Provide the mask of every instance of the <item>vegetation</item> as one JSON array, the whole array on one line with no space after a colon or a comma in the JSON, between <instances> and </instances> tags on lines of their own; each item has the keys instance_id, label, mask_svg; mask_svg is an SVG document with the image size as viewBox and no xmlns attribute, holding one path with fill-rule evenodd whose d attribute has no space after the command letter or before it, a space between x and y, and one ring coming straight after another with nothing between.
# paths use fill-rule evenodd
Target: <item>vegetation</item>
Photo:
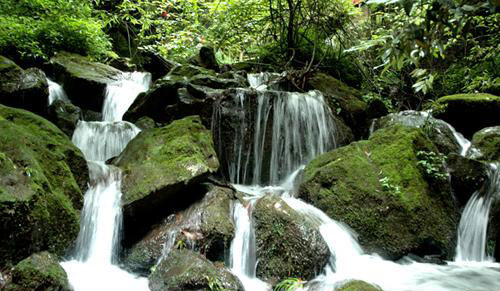
<instances>
[{"instance_id":1,"label":"vegetation","mask_svg":"<svg viewBox=\"0 0 500 291\"><path fill-rule=\"evenodd\" d=\"M289 278L282 281L278 284L275 286L274 290L277 291L291 291L296 290L303 287L303 285L307 282L305 281L304 281L299 278Z\"/></svg>"}]
</instances>

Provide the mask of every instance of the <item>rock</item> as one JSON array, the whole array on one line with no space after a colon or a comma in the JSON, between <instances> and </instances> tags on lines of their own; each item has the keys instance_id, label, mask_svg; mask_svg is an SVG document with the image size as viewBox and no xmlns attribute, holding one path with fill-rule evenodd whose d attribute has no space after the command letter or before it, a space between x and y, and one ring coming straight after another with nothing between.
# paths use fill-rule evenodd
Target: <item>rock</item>
<instances>
[{"instance_id":1,"label":"rock","mask_svg":"<svg viewBox=\"0 0 500 291\"><path fill-rule=\"evenodd\" d=\"M216 59L214 49L208 46L204 46L200 48L198 61L201 66L208 69L216 71L216 72L220 70L219 66Z\"/></svg>"},{"instance_id":2,"label":"rock","mask_svg":"<svg viewBox=\"0 0 500 291\"><path fill-rule=\"evenodd\" d=\"M47 252L43 252L34 254L18 263L12 271L12 279L3 290L6 291L31 291L35 290L52 291L70 291L72 290L69 285L66 273L62 267L58 264L58 258L54 255Z\"/></svg>"},{"instance_id":3,"label":"rock","mask_svg":"<svg viewBox=\"0 0 500 291\"><path fill-rule=\"evenodd\" d=\"M372 119L379 118L385 116L389 114L389 110L387 106L382 100L383 99L376 98L372 98L374 99L369 100L367 104L367 111L368 119Z\"/></svg>"},{"instance_id":4,"label":"rock","mask_svg":"<svg viewBox=\"0 0 500 291\"><path fill-rule=\"evenodd\" d=\"M500 260L500 200L497 196L494 200L491 207L490 214L490 219L488 227L488 246L494 245L494 250L487 249L488 253L492 253L498 263Z\"/></svg>"},{"instance_id":5,"label":"rock","mask_svg":"<svg viewBox=\"0 0 500 291\"><path fill-rule=\"evenodd\" d=\"M102 121L102 114L103 113L90 110L82 110L82 114L84 122L85 121Z\"/></svg>"},{"instance_id":6,"label":"rock","mask_svg":"<svg viewBox=\"0 0 500 291\"><path fill-rule=\"evenodd\" d=\"M50 59L50 68L51 73L55 78L63 87L73 104L85 110L89 109L95 111L99 112L103 109L104 95L107 84L116 80L122 73L122 72L110 66L101 63L93 62L85 57L75 54L60 52Z\"/></svg>"},{"instance_id":7,"label":"rock","mask_svg":"<svg viewBox=\"0 0 500 291\"><path fill-rule=\"evenodd\" d=\"M480 150L480 154L479 159L490 162L500 162L500 126L494 126L485 128L477 132L473 136L472 141L472 145Z\"/></svg>"},{"instance_id":8,"label":"rock","mask_svg":"<svg viewBox=\"0 0 500 291\"><path fill-rule=\"evenodd\" d=\"M258 277L273 284L273 285L287 278L292 277L302 278L306 280L312 279L322 271L329 260L330 254L329 250L320 233L319 228L302 215L287 205L285 201L274 195L267 195L257 201L253 210L252 215L255 229L257 252L257 261L258 261L256 273Z\"/></svg>"},{"instance_id":9,"label":"rock","mask_svg":"<svg viewBox=\"0 0 500 291\"><path fill-rule=\"evenodd\" d=\"M375 131L381 128L385 128L396 125L400 125L411 128L421 128L426 135L436 146L440 152L446 155L450 153L461 153L461 147L454 136L453 129L447 123L442 120L434 118L426 112L408 110L397 113L390 114L375 120L372 125L372 131Z\"/></svg>"},{"instance_id":10,"label":"rock","mask_svg":"<svg viewBox=\"0 0 500 291\"><path fill-rule=\"evenodd\" d=\"M359 234L359 242L367 253L375 252L387 258L396 259L411 252L421 256L429 254L440 254L449 257L453 254L456 227L458 223L458 209L454 203L446 178L444 163L424 162L438 172L435 177L426 174L426 168L419 163L418 152L430 153L438 150L419 129L411 129L400 126L395 126L378 130L368 140L356 142L348 146L339 148L318 157L308 164L304 173L304 180L299 189L299 197L319 208L332 218L348 225Z\"/></svg>"},{"instance_id":11,"label":"rock","mask_svg":"<svg viewBox=\"0 0 500 291\"><path fill-rule=\"evenodd\" d=\"M76 209L81 209L83 202L83 194L89 178L87 164L82 154L71 142L66 135L50 122L29 112L0 105L0 234L0 267L11 263L15 263L34 252L45 250L61 255L75 239L79 231L79 215Z\"/></svg>"},{"instance_id":12,"label":"rock","mask_svg":"<svg viewBox=\"0 0 500 291\"><path fill-rule=\"evenodd\" d=\"M367 124L367 104L361 100L361 93L357 90L348 86L342 82L328 75L321 73L317 73L307 80L306 85L306 89L315 89L320 91L323 93L328 104L331 108L333 112L338 114L346 123L350 128L354 129L354 133L357 138L364 135Z\"/></svg>"},{"instance_id":13,"label":"rock","mask_svg":"<svg viewBox=\"0 0 500 291\"><path fill-rule=\"evenodd\" d=\"M141 51L138 57L137 61L140 65L144 71L150 72L152 75L152 80L156 80L167 75L173 68L181 65L177 63L166 59L154 52L148 51Z\"/></svg>"},{"instance_id":14,"label":"rock","mask_svg":"<svg viewBox=\"0 0 500 291\"><path fill-rule=\"evenodd\" d=\"M147 130L142 132L130 142L114 163L123 170L122 199L125 223L134 221L138 222L147 220L155 214L155 209L162 213L161 209L167 205L172 206L197 197L198 193L194 187L211 173L215 173L220 165L214 150L211 134L202 124L199 116L190 116L183 119L175 121L164 127Z\"/></svg>"},{"instance_id":15,"label":"rock","mask_svg":"<svg viewBox=\"0 0 500 291\"><path fill-rule=\"evenodd\" d=\"M135 124L136 126L142 130L146 130L155 128L156 126L156 125L155 121L151 118L147 116L142 116L144 117L139 118Z\"/></svg>"},{"instance_id":16,"label":"rock","mask_svg":"<svg viewBox=\"0 0 500 291\"><path fill-rule=\"evenodd\" d=\"M197 75L208 75L217 76L217 73L212 70L211 70L201 67L194 65L189 65L191 64L183 65L179 64L172 68L168 74L168 76L175 76L187 78L191 78Z\"/></svg>"},{"instance_id":17,"label":"rock","mask_svg":"<svg viewBox=\"0 0 500 291\"><path fill-rule=\"evenodd\" d=\"M494 95L482 93L475 94L460 94L447 96L439 98L435 103L433 110L436 117L444 120L452 125L467 138L470 138L474 133L483 128L493 126L500 124L500 97Z\"/></svg>"},{"instance_id":18,"label":"rock","mask_svg":"<svg viewBox=\"0 0 500 291\"><path fill-rule=\"evenodd\" d=\"M44 72L36 68L30 68L26 70L22 69L10 60L0 55L0 103L9 106L25 109L41 115L46 114L48 103L48 99L49 93L47 80Z\"/></svg>"},{"instance_id":19,"label":"rock","mask_svg":"<svg viewBox=\"0 0 500 291\"><path fill-rule=\"evenodd\" d=\"M211 185L208 193L199 201L195 203L188 208L173 215L159 226L155 228L144 238L133 246L125 260L125 264L129 266L134 272L148 274L150 270L162 255L162 253L167 253L177 246L182 245L202 254L211 261L224 262L225 256L229 251L230 245L234 235L234 226L231 215L231 200L234 195L233 189L225 188Z\"/></svg>"},{"instance_id":20,"label":"rock","mask_svg":"<svg viewBox=\"0 0 500 291\"><path fill-rule=\"evenodd\" d=\"M488 179L488 166L480 161L463 157L457 154L448 154L447 165L450 176L451 187L461 207L464 206L468 201L474 192L480 190L481 188Z\"/></svg>"},{"instance_id":21,"label":"rock","mask_svg":"<svg viewBox=\"0 0 500 291\"><path fill-rule=\"evenodd\" d=\"M190 83L194 85L202 86L211 88L216 89L222 89L235 88L244 87L246 84L242 82L235 79L228 79L205 74L194 75L190 80Z\"/></svg>"},{"instance_id":22,"label":"rock","mask_svg":"<svg viewBox=\"0 0 500 291\"><path fill-rule=\"evenodd\" d=\"M78 121L82 115L80 108L70 103L65 102L61 100L56 100L48 107L48 119L60 128L67 135L71 138L78 122Z\"/></svg>"},{"instance_id":23,"label":"rock","mask_svg":"<svg viewBox=\"0 0 500 291\"><path fill-rule=\"evenodd\" d=\"M149 277L149 286L152 291L164 291L215 290L242 291L244 290L239 280L226 269L222 267L218 267L200 255L188 250L182 249L175 249L160 263Z\"/></svg>"},{"instance_id":24,"label":"rock","mask_svg":"<svg viewBox=\"0 0 500 291\"><path fill-rule=\"evenodd\" d=\"M341 287L339 289L335 289L335 290L340 291L381 291L383 290L379 288L366 282L357 280L353 280L345 284Z\"/></svg>"}]
</instances>

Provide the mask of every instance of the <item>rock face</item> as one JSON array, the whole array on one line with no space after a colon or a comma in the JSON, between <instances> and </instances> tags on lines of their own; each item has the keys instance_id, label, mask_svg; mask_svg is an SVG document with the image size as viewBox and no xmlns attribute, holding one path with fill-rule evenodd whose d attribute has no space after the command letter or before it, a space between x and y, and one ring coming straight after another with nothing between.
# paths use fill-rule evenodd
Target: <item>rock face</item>
<instances>
[{"instance_id":1,"label":"rock face","mask_svg":"<svg viewBox=\"0 0 500 291\"><path fill-rule=\"evenodd\" d=\"M500 97L490 94L479 93L475 94L461 94L446 96L438 99L434 108L435 114L436 117L444 120L452 125L467 138L470 138L474 133L483 128L500 124Z\"/></svg>"},{"instance_id":2,"label":"rock face","mask_svg":"<svg viewBox=\"0 0 500 291\"><path fill-rule=\"evenodd\" d=\"M338 113L350 128L355 129L354 134L358 137L363 135L365 130L367 127L367 104L361 100L361 93L357 90L348 86L342 82L328 75L322 73L318 73L307 80L307 89L315 89L321 91L324 95L328 104L332 109L332 111Z\"/></svg>"},{"instance_id":3,"label":"rock face","mask_svg":"<svg viewBox=\"0 0 500 291\"><path fill-rule=\"evenodd\" d=\"M71 138L78 122L78 121L82 115L80 108L70 103L65 102L61 100L56 100L48 107L48 119L60 128L67 135Z\"/></svg>"},{"instance_id":4,"label":"rock face","mask_svg":"<svg viewBox=\"0 0 500 291\"><path fill-rule=\"evenodd\" d=\"M485 128L475 133L473 136L472 142L473 146L479 149L481 154L479 159L491 162L500 161L500 126L491 127Z\"/></svg>"},{"instance_id":5,"label":"rock face","mask_svg":"<svg viewBox=\"0 0 500 291\"><path fill-rule=\"evenodd\" d=\"M448 124L442 120L434 118L426 112L422 112L409 110L394 114L390 114L381 118L374 120L371 130L375 131L381 128L384 128L396 125L400 125L412 128L420 128L426 135L436 146L440 152L446 155L450 153L460 153L461 148L455 137L452 130Z\"/></svg>"},{"instance_id":6,"label":"rock face","mask_svg":"<svg viewBox=\"0 0 500 291\"><path fill-rule=\"evenodd\" d=\"M479 190L488 179L488 166L484 163L455 154L449 154L447 161L447 167L450 174L450 179L451 187L460 205L465 206L469 199L475 191Z\"/></svg>"},{"instance_id":7,"label":"rock face","mask_svg":"<svg viewBox=\"0 0 500 291\"><path fill-rule=\"evenodd\" d=\"M47 252L43 252L34 254L18 263L12 271L12 281L5 287L4 291L31 291L35 290L54 291L68 291L72 290L69 285L66 273L63 268L59 265L57 257Z\"/></svg>"},{"instance_id":8,"label":"rock face","mask_svg":"<svg viewBox=\"0 0 500 291\"><path fill-rule=\"evenodd\" d=\"M367 283L363 281L354 280L347 283L340 288L335 290L342 291L381 291L383 290L379 288Z\"/></svg>"},{"instance_id":9,"label":"rock face","mask_svg":"<svg viewBox=\"0 0 500 291\"><path fill-rule=\"evenodd\" d=\"M173 122L167 126L148 130L142 132L130 142L120 156L116 159L115 164L123 170L123 180L122 187L123 195L122 200L124 211L125 223L135 221L148 220L156 209L161 214L163 208L174 203L180 204L184 201L197 198L194 190L189 187L201 182L211 173L217 171L219 163L214 150L210 132L203 126L198 116L191 116Z\"/></svg>"},{"instance_id":10,"label":"rock face","mask_svg":"<svg viewBox=\"0 0 500 291\"><path fill-rule=\"evenodd\" d=\"M159 264L149 278L149 286L152 291L179 291L214 290L243 291L240 281L226 269L222 267L218 267L200 255L188 250L182 249L175 249Z\"/></svg>"},{"instance_id":11,"label":"rock face","mask_svg":"<svg viewBox=\"0 0 500 291\"><path fill-rule=\"evenodd\" d=\"M329 250L321 235L317 226L315 226L302 215L290 207L281 199L277 196L273 195L267 195L257 201L252 213L255 229L258 262L256 273L258 277L272 283L273 285L289 277L298 277L307 280L311 279L321 272L327 263L330 256Z\"/></svg>"},{"instance_id":12,"label":"rock face","mask_svg":"<svg viewBox=\"0 0 500 291\"><path fill-rule=\"evenodd\" d=\"M339 148L316 158L305 169L304 180L300 187L299 197L321 209L333 219L346 223L359 234L359 242L368 253L376 252L385 257L395 259L411 252L420 255L431 254L452 255L455 236L455 229L458 222L458 213L446 181L445 164L419 160L419 152L431 153L438 151L419 129L411 129L400 126L394 126L377 131L369 140L357 142L345 147ZM425 174L430 168L434 171L433 175Z\"/></svg>"},{"instance_id":13,"label":"rock face","mask_svg":"<svg viewBox=\"0 0 500 291\"><path fill-rule=\"evenodd\" d=\"M230 245L234 235L234 225L230 214L231 200L234 195L234 191L230 188L226 188L210 185L208 193L204 196L202 200L197 202L188 208L171 216L163 223L154 229L140 241L133 246L125 260L125 264L127 265L135 272L148 274L151 267L156 263L163 253L168 253L178 245L182 245L200 253L208 259L212 261L225 262L225 254L229 252Z\"/></svg>"},{"instance_id":14,"label":"rock face","mask_svg":"<svg viewBox=\"0 0 500 291\"><path fill-rule=\"evenodd\" d=\"M48 250L57 254L62 254L67 247L75 240L79 230L79 221L76 209L80 209L83 202L83 190L88 181L88 168L82 154L71 142L65 134L52 124L42 118L23 110L10 108L0 105L0 234L0 266L16 262L32 253L43 250Z\"/></svg>"},{"instance_id":15,"label":"rock face","mask_svg":"<svg viewBox=\"0 0 500 291\"><path fill-rule=\"evenodd\" d=\"M72 54L64 52L60 52L53 57L50 61L50 72L63 87L73 104L84 109L88 109L99 112L102 110L106 85L111 82L117 79L122 72L110 66L100 63L93 62L82 56L76 54Z\"/></svg>"},{"instance_id":16,"label":"rock face","mask_svg":"<svg viewBox=\"0 0 500 291\"><path fill-rule=\"evenodd\" d=\"M47 109L49 92L46 77L44 72L36 68L32 68L24 70L19 67L12 61L0 55L0 103L9 106L26 109L41 115L45 114Z\"/></svg>"}]
</instances>

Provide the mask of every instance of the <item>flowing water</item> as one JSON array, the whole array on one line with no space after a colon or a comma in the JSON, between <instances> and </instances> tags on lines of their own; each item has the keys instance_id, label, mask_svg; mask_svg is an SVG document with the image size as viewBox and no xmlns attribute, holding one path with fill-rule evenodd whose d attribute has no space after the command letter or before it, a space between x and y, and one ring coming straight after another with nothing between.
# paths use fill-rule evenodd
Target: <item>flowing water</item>
<instances>
[{"instance_id":1,"label":"flowing water","mask_svg":"<svg viewBox=\"0 0 500 291\"><path fill-rule=\"evenodd\" d=\"M49 105L53 103L53 102L57 100L61 100L66 102L70 102L62 86L55 82L47 78L47 80L49 88Z\"/></svg>"},{"instance_id":2,"label":"flowing water","mask_svg":"<svg viewBox=\"0 0 500 291\"><path fill-rule=\"evenodd\" d=\"M236 128L233 148L234 160L229 162L229 177L238 191L245 194L246 206L237 201L233 208L233 216L235 224L235 237L231 245L230 260L232 272L239 277L247 291L262 290L270 290L270 286L256 278L255 271L257 262L254 231L251 218L252 205L262 196L271 193L279 194L289 206L302 214L317 226L331 253L331 257L323 273L305 285L302 290L317 291L321 290L330 291L353 279L362 280L379 286L386 291L395 291L416 290L420 291L493 290L500 290L500 264L491 262L492 258L485 254L486 232L489 208L493 196L500 195L498 169L493 168L489 185L482 193L475 193L464 210L459 229L456 261L442 265L419 263L407 258L397 262L388 261L375 254L365 254L357 241L356 235L349 227L331 219L320 210L294 197L295 185L301 171L309 160L335 146L331 130L335 128L321 96L310 93L293 98L280 100L277 104L270 100L265 100L267 87L260 82L268 82L269 78L265 75L249 75L249 81L252 87L260 91L254 132L254 143L250 146L242 143L245 128ZM259 174L265 172L263 167L264 151L263 141L267 135L265 130L272 130L272 150L273 162L269 171L269 180ZM463 157L470 151L470 143L450 126ZM235 96L242 108L246 101L243 94ZM240 127L249 126L248 117L242 117ZM313 113L314 118L302 119L303 112ZM290 132L304 136L309 133L313 135L306 138L298 138ZM269 116L274 116L271 128L267 124ZM300 125L289 121L301 120ZM310 96L313 102L304 102ZM311 103L319 107L312 110ZM258 162L249 161L250 156ZM263 186L267 182L269 186Z\"/></svg>"},{"instance_id":3,"label":"flowing water","mask_svg":"<svg viewBox=\"0 0 500 291\"><path fill-rule=\"evenodd\" d=\"M75 291L115 290L126 291L149 291L147 279L138 277L119 268L116 261L120 245L120 239L122 215L121 204L121 173L119 169L105 164L105 161L120 154L130 140L136 136L140 130L131 123L121 121L122 116L138 94L147 90L151 79L149 74L135 73L124 73L122 79L107 86L103 112L104 122L89 122L79 121L72 139L76 146L80 148L88 161L91 180L89 190L85 193L84 206L82 211L80 231L77 241L73 259L62 264L68 275L69 282Z\"/></svg>"}]
</instances>

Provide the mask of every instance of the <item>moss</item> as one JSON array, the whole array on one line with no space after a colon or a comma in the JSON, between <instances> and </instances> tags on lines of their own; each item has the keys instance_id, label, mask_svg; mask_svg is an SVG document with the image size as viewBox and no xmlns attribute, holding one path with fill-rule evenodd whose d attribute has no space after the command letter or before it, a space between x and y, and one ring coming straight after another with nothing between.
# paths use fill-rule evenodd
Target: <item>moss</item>
<instances>
[{"instance_id":1,"label":"moss","mask_svg":"<svg viewBox=\"0 0 500 291\"><path fill-rule=\"evenodd\" d=\"M451 254L456 220L456 210L447 186L427 180L418 164L417 152L423 150L435 152L435 148L419 129L411 129L400 126L394 126L377 131L368 141L360 141L327 153L316 158L305 169L304 181L300 188L300 197L326 212L332 218L342 221L359 233L359 240L367 252L377 252L390 258L397 258L409 252L426 253L442 252Z\"/></svg>"},{"instance_id":2,"label":"moss","mask_svg":"<svg viewBox=\"0 0 500 291\"><path fill-rule=\"evenodd\" d=\"M82 154L71 142L66 135L49 122L27 111L0 106L0 113L5 119L0 122L0 191L0 231L4 234L0 240L0 265L18 260L35 251L46 250L60 254L70 245L78 233L79 226L77 209L81 208L83 201L83 194L76 180L88 181L88 170ZM81 167L75 167L79 162Z\"/></svg>"},{"instance_id":3,"label":"moss","mask_svg":"<svg viewBox=\"0 0 500 291\"><path fill-rule=\"evenodd\" d=\"M322 271L328 260L329 256L329 251L327 246L317 228L303 216L291 208L282 200L278 196L272 195L267 195L257 201L252 212L255 229L257 252L257 259L259 263L257 266L257 276L273 284L275 284L289 277L299 277L308 280L314 278L314 276Z\"/></svg>"},{"instance_id":4,"label":"moss","mask_svg":"<svg viewBox=\"0 0 500 291\"><path fill-rule=\"evenodd\" d=\"M445 96L438 99L437 102L442 103L447 103L452 101L471 102L495 102L499 104L500 107L500 97L491 94L483 93L474 93L472 94L458 94Z\"/></svg>"},{"instance_id":5,"label":"moss","mask_svg":"<svg viewBox=\"0 0 500 291\"><path fill-rule=\"evenodd\" d=\"M480 159L486 161L491 162L500 161L500 126L491 127L485 128L474 134L472 141L473 145L479 149L481 153Z\"/></svg>"},{"instance_id":6,"label":"moss","mask_svg":"<svg viewBox=\"0 0 500 291\"><path fill-rule=\"evenodd\" d=\"M341 287L342 288L337 289L337 291L381 291L383 290L379 288L367 283L363 281L354 280L349 282Z\"/></svg>"},{"instance_id":7,"label":"moss","mask_svg":"<svg viewBox=\"0 0 500 291\"><path fill-rule=\"evenodd\" d=\"M81 78L98 82L102 82L107 83L107 82L115 80L121 72L113 67L103 64L91 61L86 57L75 54L64 52L58 52L55 56L51 58L50 62L53 64L58 65L65 68L64 69L75 78Z\"/></svg>"},{"instance_id":8,"label":"moss","mask_svg":"<svg viewBox=\"0 0 500 291\"><path fill-rule=\"evenodd\" d=\"M5 288L5 291L21 291L44 290L51 290L68 291L70 290L66 274L63 268L59 265L57 257L47 252L34 254L18 263L12 271L12 283Z\"/></svg>"}]
</instances>

